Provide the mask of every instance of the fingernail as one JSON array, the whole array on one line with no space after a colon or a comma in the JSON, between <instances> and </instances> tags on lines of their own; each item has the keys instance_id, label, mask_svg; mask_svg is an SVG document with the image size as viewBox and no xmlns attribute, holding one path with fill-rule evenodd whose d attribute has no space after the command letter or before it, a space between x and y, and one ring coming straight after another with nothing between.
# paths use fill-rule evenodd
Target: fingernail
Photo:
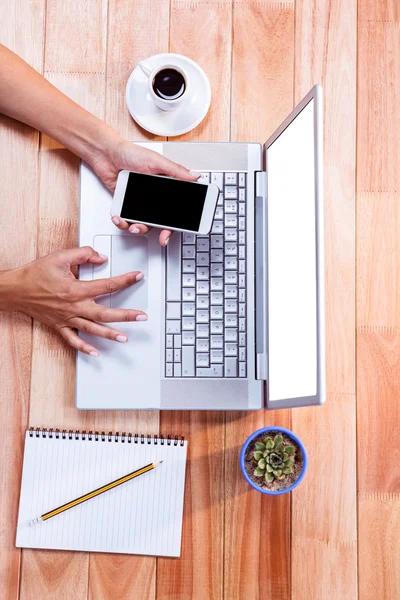
<instances>
[{"instance_id":1,"label":"fingernail","mask_svg":"<svg viewBox=\"0 0 400 600\"><path fill-rule=\"evenodd\" d=\"M143 273L139 273L136 277L136 281L139 281L143 279L144 278L144 274Z\"/></svg>"},{"instance_id":2,"label":"fingernail","mask_svg":"<svg viewBox=\"0 0 400 600\"><path fill-rule=\"evenodd\" d=\"M148 320L148 316L144 314L141 314L136 317L136 321L146 321Z\"/></svg>"},{"instance_id":3,"label":"fingernail","mask_svg":"<svg viewBox=\"0 0 400 600\"><path fill-rule=\"evenodd\" d=\"M119 221L120 222L118 218L116 217L112 217L111 221L112 219L112 221L115 225L119 225Z\"/></svg>"},{"instance_id":4,"label":"fingernail","mask_svg":"<svg viewBox=\"0 0 400 600\"><path fill-rule=\"evenodd\" d=\"M97 357L99 356L99 352L95 351L90 351L90 356Z\"/></svg>"},{"instance_id":5,"label":"fingernail","mask_svg":"<svg viewBox=\"0 0 400 600\"><path fill-rule=\"evenodd\" d=\"M118 335L117 337L116 335L116 341L120 342L121 343L126 343L128 338L126 336L122 335Z\"/></svg>"},{"instance_id":6,"label":"fingernail","mask_svg":"<svg viewBox=\"0 0 400 600\"><path fill-rule=\"evenodd\" d=\"M108 259L108 256L107 256L103 254L99 253L99 256L103 259Z\"/></svg>"},{"instance_id":7,"label":"fingernail","mask_svg":"<svg viewBox=\"0 0 400 600\"><path fill-rule=\"evenodd\" d=\"M191 170L189 171L190 175L191 175L197 178L198 179L200 178L200 174L198 172Z\"/></svg>"},{"instance_id":8,"label":"fingernail","mask_svg":"<svg viewBox=\"0 0 400 600\"><path fill-rule=\"evenodd\" d=\"M132 228L129 228L129 231L132 233L136 234L140 233L140 229L136 227Z\"/></svg>"}]
</instances>

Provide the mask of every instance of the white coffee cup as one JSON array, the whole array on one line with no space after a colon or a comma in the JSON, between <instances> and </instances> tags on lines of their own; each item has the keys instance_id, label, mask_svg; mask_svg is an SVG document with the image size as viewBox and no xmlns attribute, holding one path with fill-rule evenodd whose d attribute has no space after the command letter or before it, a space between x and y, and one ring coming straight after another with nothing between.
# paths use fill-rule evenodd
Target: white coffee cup
<instances>
[{"instance_id":1,"label":"white coffee cup","mask_svg":"<svg viewBox=\"0 0 400 600\"><path fill-rule=\"evenodd\" d=\"M160 65L153 69L152 69L143 61L138 65L148 79L149 92L152 99L158 108L165 111L174 111L179 107L186 98L188 86L188 78L186 72L180 67L170 64L166 64ZM154 92L154 81L157 74L162 71L167 69L171 69L181 74L184 80L184 91L177 97L173 97L169 98L161 97Z\"/></svg>"}]
</instances>

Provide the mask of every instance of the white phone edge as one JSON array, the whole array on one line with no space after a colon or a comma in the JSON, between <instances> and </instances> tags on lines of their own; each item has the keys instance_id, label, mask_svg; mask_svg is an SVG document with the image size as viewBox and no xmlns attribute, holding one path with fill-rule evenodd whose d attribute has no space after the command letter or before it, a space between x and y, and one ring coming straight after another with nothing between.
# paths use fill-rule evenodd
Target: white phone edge
<instances>
[{"instance_id":1,"label":"white phone edge","mask_svg":"<svg viewBox=\"0 0 400 600\"><path fill-rule=\"evenodd\" d=\"M218 187L214 184L207 184L199 183L201 185L207 185L207 191L200 223L198 231L176 228L157 223L146 222L138 220L124 219L128 222L133 223L140 223L152 227L177 231L193 233L200 235L207 235L211 229L215 212L220 191ZM131 171L123 170L118 175L117 181L110 212L111 216L116 216L120 217L129 175ZM165 176L148 174L150 176L171 179Z\"/></svg>"}]
</instances>

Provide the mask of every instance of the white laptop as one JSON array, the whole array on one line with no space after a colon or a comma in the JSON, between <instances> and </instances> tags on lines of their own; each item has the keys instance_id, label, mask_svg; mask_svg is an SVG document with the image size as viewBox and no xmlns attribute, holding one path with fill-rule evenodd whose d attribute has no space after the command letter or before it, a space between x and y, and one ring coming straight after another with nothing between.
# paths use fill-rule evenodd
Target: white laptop
<instances>
[{"instance_id":1,"label":"white laptop","mask_svg":"<svg viewBox=\"0 0 400 600\"><path fill-rule=\"evenodd\" d=\"M129 335L129 343L121 344L99 338L94 341L101 353L97 359L77 353L76 407L80 409L208 409L225 410L268 409L322 404L325 399L324 258L322 159L322 88L315 86L263 146L253 143L142 143L147 147L201 174L203 180L216 183L221 191L211 233L207 236L174 233L166 249L160 247L156 230L143 237L120 231L110 221L111 196L87 165L81 165L79 244L92 246L110 258L104 266L84 265L78 276L86 280L111 276L134 270L144 271L145 279L132 287L97 299L106 306L142 309L149 315L145 323L123 323L118 327ZM89 335L82 335L93 343Z\"/></svg>"}]
</instances>

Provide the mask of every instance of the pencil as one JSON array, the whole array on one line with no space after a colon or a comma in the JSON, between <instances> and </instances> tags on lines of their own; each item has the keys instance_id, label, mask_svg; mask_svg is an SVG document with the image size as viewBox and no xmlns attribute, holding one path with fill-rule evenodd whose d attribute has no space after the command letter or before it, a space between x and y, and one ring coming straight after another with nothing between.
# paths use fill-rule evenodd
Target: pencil
<instances>
[{"instance_id":1,"label":"pencil","mask_svg":"<svg viewBox=\"0 0 400 600\"><path fill-rule=\"evenodd\" d=\"M129 481L134 478L152 470L161 464L164 461L158 461L160 462L151 463L114 481L109 483L86 494L59 507L47 512L40 516L30 521L31 526L49 519L76 506Z\"/></svg>"}]
</instances>

